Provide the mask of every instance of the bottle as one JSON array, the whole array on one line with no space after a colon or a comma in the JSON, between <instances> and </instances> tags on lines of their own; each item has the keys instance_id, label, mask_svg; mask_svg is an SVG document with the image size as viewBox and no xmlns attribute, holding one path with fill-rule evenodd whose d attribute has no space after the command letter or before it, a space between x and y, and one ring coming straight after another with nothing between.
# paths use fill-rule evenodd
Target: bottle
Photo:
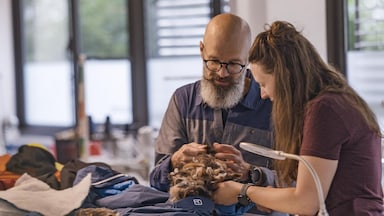
<instances>
[{"instance_id":1,"label":"bottle","mask_svg":"<svg viewBox=\"0 0 384 216\"><path fill-rule=\"evenodd\" d=\"M17 141L17 140L20 136L19 125L19 120L16 115L11 115L6 117L5 117L2 122L2 134L3 138L0 142L2 144L0 147L0 153L5 153L7 148L5 147L10 146L12 146L19 145Z\"/></svg>"},{"instance_id":2,"label":"bottle","mask_svg":"<svg viewBox=\"0 0 384 216\"><path fill-rule=\"evenodd\" d=\"M155 142L154 133L154 129L150 126L144 126L139 128L137 138L141 154L147 169L148 174L153 168L155 164L155 151L154 146Z\"/></svg>"},{"instance_id":3,"label":"bottle","mask_svg":"<svg viewBox=\"0 0 384 216\"><path fill-rule=\"evenodd\" d=\"M113 132L111 120L110 116L107 116L104 125L104 132L103 145L107 152L110 156L115 157L117 156L117 145L116 140L113 134Z\"/></svg>"}]
</instances>

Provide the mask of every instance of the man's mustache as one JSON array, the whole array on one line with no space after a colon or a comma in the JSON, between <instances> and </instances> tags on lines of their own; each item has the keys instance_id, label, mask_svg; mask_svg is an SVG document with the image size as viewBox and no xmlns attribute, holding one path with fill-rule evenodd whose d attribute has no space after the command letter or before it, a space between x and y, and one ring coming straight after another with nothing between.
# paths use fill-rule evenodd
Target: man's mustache
<instances>
[{"instance_id":1,"label":"man's mustache","mask_svg":"<svg viewBox=\"0 0 384 216\"><path fill-rule=\"evenodd\" d=\"M203 80L204 78L205 80L213 82L213 81L228 82L232 84L238 84L239 82L229 77L220 77L216 75L213 75L209 76L203 76Z\"/></svg>"}]
</instances>

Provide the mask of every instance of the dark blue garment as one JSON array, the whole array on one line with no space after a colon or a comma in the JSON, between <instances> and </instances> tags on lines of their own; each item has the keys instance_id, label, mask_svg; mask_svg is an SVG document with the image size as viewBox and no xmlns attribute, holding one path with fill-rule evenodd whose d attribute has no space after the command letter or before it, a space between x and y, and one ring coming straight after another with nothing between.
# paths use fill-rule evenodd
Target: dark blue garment
<instances>
[{"instance_id":1,"label":"dark blue garment","mask_svg":"<svg viewBox=\"0 0 384 216\"><path fill-rule=\"evenodd\" d=\"M101 198L95 201L95 204L98 206L105 207L111 209L122 208L127 207L136 208L146 206L151 206L163 203L166 203L169 197L169 194L144 185L136 184L118 194Z\"/></svg>"},{"instance_id":2,"label":"dark blue garment","mask_svg":"<svg viewBox=\"0 0 384 216\"><path fill-rule=\"evenodd\" d=\"M133 180L137 185L139 183L135 177L123 174L116 171L108 167L101 166L95 165L89 165L77 171L75 179L73 185L74 185L81 181L88 173L92 173L91 180L92 187L93 186L99 188L106 187L129 180Z\"/></svg>"},{"instance_id":3,"label":"dark blue garment","mask_svg":"<svg viewBox=\"0 0 384 216\"><path fill-rule=\"evenodd\" d=\"M123 174L113 170L108 167L93 165L89 165L77 171L75 179L73 184L75 185L83 179L88 173L92 173L91 180L91 187L88 195L82 204L82 208L88 208L99 207L96 201L106 197L108 197L114 194L119 194L124 191L136 184L140 184L135 177Z\"/></svg>"},{"instance_id":4,"label":"dark blue garment","mask_svg":"<svg viewBox=\"0 0 384 216\"><path fill-rule=\"evenodd\" d=\"M136 208L127 208L115 209L120 215L141 216L149 215L168 216L187 216L191 215L196 216L210 216L214 215L223 216L238 216L242 215L249 209L254 206L252 204L245 207L239 208L235 205L229 206L218 206L214 204L211 200L205 197L199 196L193 196L182 199L173 204L168 203L158 204L151 206L147 206Z\"/></svg>"},{"instance_id":5,"label":"dark blue garment","mask_svg":"<svg viewBox=\"0 0 384 216\"><path fill-rule=\"evenodd\" d=\"M176 208L189 209L194 211L199 215L208 215L206 216L212 215L213 210L214 212L215 204L209 199L204 197L198 196L190 196L192 197L187 197L173 204L173 207Z\"/></svg>"},{"instance_id":6,"label":"dark blue garment","mask_svg":"<svg viewBox=\"0 0 384 216\"><path fill-rule=\"evenodd\" d=\"M92 186L88 196L82 204L81 208L102 207L115 210L122 215L181 215L185 216L189 215L208 216L212 215L214 211L220 216L236 216L241 215L253 206L253 204L239 209L237 205L227 206L215 205L212 200L205 197L198 196L185 198L174 203L168 202L169 197L169 193L157 190L157 189L139 184L135 182L135 178L118 173L106 167L100 167L93 165L80 169L77 174L74 184L75 185L90 172L92 175ZM119 192L114 194L103 193L99 194L98 191L103 189L108 190L116 187Z\"/></svg>"},{"instance_id":7,"label":"dark blue garment","mask_svg":"<svg viewBox=\"0 0 384 216\"><path fill-rule=\"evenodd\" d=\"M240 216L247 212L256 205L253 203L248 204L250 205L244 206L243 206L239 204L226 206L224 205L220 205L216 204L215 207L215 211L218 216Z\"/></svg>"},{"instance_id":8,"label":"dark blue garment","mask_svg":"<svg viewBox=\"0 0 384 216\"><path fill-rule=\"evenodd\" d=\"M170 213L191 212L198 216L211 215L215 211L218 216L235 216L242 215L255 205L253 204L243 207L235 205L228 206L216 205L210 199L200 196L187 197L174 203L174 204L168 202L169 194L147 186L139 185L133 185L133 186L119 194L103 198L96 201L98 206L106 207L112 209L119 209L120 213L127 214L127 211L132 212L142 212L144 211L148 214L157 215L154 213L165 212Z\"/></svg>"},{"instance_id":9,"label":"dark blue garment","mask_svg":"<svg viewBox=\"0 0 384 216\"><path fill-rule=\"evenodd\" d=\"M116 185L111 185L107 187L101 188L95 188L95 192L101 197L102 197L119 194L120 193L135 184L135 182L131 180L128 180L123 182L115 184Z\"/></svg>"}]
</instances>

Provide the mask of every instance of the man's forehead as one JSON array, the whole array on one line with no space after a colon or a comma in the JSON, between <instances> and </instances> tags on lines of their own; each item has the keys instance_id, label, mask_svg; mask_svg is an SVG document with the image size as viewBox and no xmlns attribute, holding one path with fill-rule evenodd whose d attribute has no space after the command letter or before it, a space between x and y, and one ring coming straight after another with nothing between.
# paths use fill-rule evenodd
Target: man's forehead
<instances>
[{"instance_id":1,"label":"man's forehead","mask_svg":"<svg viewBox=\"0 0 384 216\"><path fill-rule=\"evenodd\" d=\"M215 43L216 44L211 44L204 46L205 59L206 58L215 58L224 61L244 61L244 59L247 59L247 55L248 51L247 49L242 49L237 46L220 45Z\"/></svg>"}]
</instances>

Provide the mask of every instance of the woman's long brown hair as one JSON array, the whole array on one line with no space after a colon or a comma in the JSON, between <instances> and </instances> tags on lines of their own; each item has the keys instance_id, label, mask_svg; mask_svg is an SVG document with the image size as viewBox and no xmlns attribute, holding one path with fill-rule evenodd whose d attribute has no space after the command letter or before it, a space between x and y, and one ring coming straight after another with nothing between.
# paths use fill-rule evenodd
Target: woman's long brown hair
<instances>
[{"instance_id":1,"label":"woman's long brown hair","mask_svg":"<svg viewBox=\"0 0 384 216\"><path fill-rule=\"evenodd\" d=\"M275 91L272 112L272 118L274 129L274 137L275 149L294 154L298 154L302 143L304 118L306 107L310 105L310 101L317 96L326 92L343 93L346 103L352 106L361 113L368 125L380 136L380 128L374 114L363 99L349 86L343 74L324 62L314 47L292 24L282 21L276 21L265 31L257 35L253 43L249 53L249 62L261 65L266 72L274 75L275 83ZM287 160L283 161L275 161L274 166L282 183L290 184L296 180L297 174L297 162L292 160Z\"/></svg>"}]
</instances>

